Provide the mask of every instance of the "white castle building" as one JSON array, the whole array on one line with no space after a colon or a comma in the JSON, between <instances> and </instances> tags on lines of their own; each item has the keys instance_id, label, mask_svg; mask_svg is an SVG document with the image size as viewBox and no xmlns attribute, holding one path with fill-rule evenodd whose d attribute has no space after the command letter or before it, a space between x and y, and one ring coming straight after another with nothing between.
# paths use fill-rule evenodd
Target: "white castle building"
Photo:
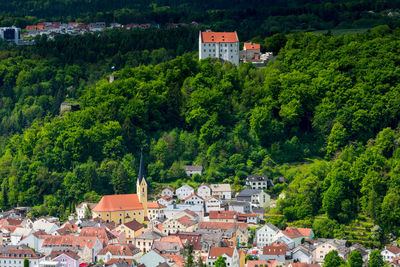
<instances>
[{"instance_id":1,"label":"white castle building","mask_svg":"<svg viewBox=\"0 0 400 267\"><path fill-rule=\"evenodd\" d=\"M209 57L214 58L219 58L237 65L239 64L239 40L236 32L217 32L208 31L204 32L199 32L199 60L204 59Z\"/></svg>"}]
</instances>

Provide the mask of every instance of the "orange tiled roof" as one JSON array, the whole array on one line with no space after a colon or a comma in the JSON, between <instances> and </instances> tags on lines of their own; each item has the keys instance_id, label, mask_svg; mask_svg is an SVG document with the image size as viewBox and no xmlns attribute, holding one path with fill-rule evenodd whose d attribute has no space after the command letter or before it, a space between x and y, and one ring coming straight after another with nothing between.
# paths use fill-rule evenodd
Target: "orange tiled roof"
<instances>
[{"instance_id":1,"label":"orange tiled roof","mask_svg":"<svg viewBox=\"0 0 400 267\"><path fill-rule=\"evenodd\" d=\"M399 254L400 252L400 248L394 246L388 247L385 249L393 253L394 254Z\"/></svg>"},{"instance_id":2,"label":"orange tiled roof","mask_svg":"<svg viewBox=\"0 0 400 267\"><path fill-rule=\"evenodd\" d=\"M220 256L224 254L225 254L230 257L232 257L234 252L234 248L226 247L211 247L209 251L209 253L208 258L212 259L216 259Z\"/></svg>"},{"instance_id":3,"label":"orange tiled roof","mask_svg":"<svg viewBox=\"0 0 400 267\"><path fill-rule=\"evenodd\" d=\"M136 255L139 251L133 244L109 244L98 253L98 255L104 255L108 252L109 252L114 256L132 256Z\"/></svg>"},{"instance_id":4,"label":"orange tiled roof","mask_svg":"<svg viewBox=\"0 0 400 267\"><path fill-rule=\"evenodd\" d=\"M165 208L165 206L160 204L157 202L148 202L147 205L148 209L160 209Z\"/></svg>"},{"instance_id":5,"label":"orange tiled roof","mask_svg":"<svg viewBox=\"0 0 400 267\"><path fill-rule=\"evenodd\" d=\"M199 196L195 193L192 193L192 194L185 198L184 200L187 200L194 196L199 197L197 198L203 199L203 198Z\"/></svg>"},{"instance_id":6,"label":"orange tiled roof","mask_svg":"<svg viewBox=\"0 0 400 267\"><path fill-rule=\"evenodd\" d=\"M125 226L134 231L137 231L144 228L144 226L140 223L135 220L134 220L132 221L131 221L127 223L124 224Z\"/></svg>"},{"instance_id":7,"label":"orange tiled roof","mask_svg":"<svg viewBox=\"0 0 400 267\"><path fill-rule=\"evenodd\" d=\"M265 246L263 249L263 255L285 255L286 253L289 249L287 245L286 244L274 243L269 246Z\"/></svg>"},{"instance_id":8,"label":"orange tiled roof","mask_svg":"<svg viewBox=\"0 0 400 267\"><path fill-rule=\"evenodd\" d=\"M115 239L117 237L105 229L104 228L90 227L86 227L82 229L79 236L84 237L96 237L103 243L108 244L109 240Z\"/></svg>"},{"instance_id":9,"label":"orange tiled roof","mask_svg":"<svg viewBox=\"0 0 400 267\"><path fill-rule=\"evenodd\" d=\"M136 194L124 194L122 195L109 195L103 196L99 203L98 204L92 211L99 212L123 211L136 210L143 210L143 205L139 202L138 195Z\"/></svg>"},{"instance_id":10,"label":"orange tiled roof","mask_svg":"<svg viewBox=\"0 0 400 267\"><path fill-rule=\"evenodd\" d=\"M292 263L292 267L319 267L322 265L316 264L311 264L303 262L300 262L296 263Z\"/></svg>"},{"instance_id":11,"label":"orange tiled roof","mask_svg":"<svg viewBox=\"0 0 400 267\"><path fill-rule=\"evenodd\" d=\"M127 266L131 266L133 259L119 259L115 258L113 259L109 259L111 260L107 262L106 261L105 266L109 266L115 264L119 262L125 262L129 265Z\"/></svg>"},{"instance_id":12,"label":"orange tiled roof","mask_svg":"<svg viewBox=\"0 0 400 267\"><path fill-rule=\"evenodd\" d=\"M255 267L255 266L259 267L264 266L268 266L268 262L265 260L248 260L247 263L247 267Z\"/></svg>"},{"instance_id":13,"label":"orange tiled roof","mask_svg":"<svg viewBox=\"0 0 400 267\"><path fill-rule=\"evenodd\" d=\"M238 36L237 36L236 32L201 32L201 38L203 43L228 43L239 42Z\"/></svg>"},{"instance_id":14,"label":"orange tiled roof","mask_svg":"<svg viewBox=\"0 0 400 267\"><path fill-rule=\"evenodd\" d=\"M35 252L35 251L28 249L13 249L9 250L6 250L4 253L0 254L0 258L22 259L26 258L31 259L38 259L42 257L41 254ZM7 256L10 254L11 254L11 256Z\"/></svg>"},{"instance_id":15,"label":"orange tiled roof","mask_svg":"<svg viewBox=\"0 0 400 267\"><path fill-rule=\"evenodd\" d=\"M167 258L169 262L173 262L179 266L179 267L183 267L185 263L185 262L184 258L180 255L167 254L163 254L165 255L161 255L166 258Z\"/></svg>"},{"instance_id":16,"label":"orange tiled roof","mask_svg":"<svg viewBox=\"0 0 400 267\"><path fill-rule=\"evenodd\" d=\"M189 216L185 215L186 216L181 217L178 219L176 220L180 223L186 227L188 227L192 226L196 224L197 223L192 220L191 219Z\"/></svg>"},{"instance_id":17,"label":"orange tiled roof","mask_svg":"<svg viewBox=\"0 0 400 267\"><path fill-rule=\"evenodd\" d=\"M236 212L234 211L210 211L209 214L209 219L234 219L236 214Z\"/></svg>"},{"instance_id":18,"label":"orange tiled roof","mask_svg":"<svg viewBox=\"0 0 400 267\"><path fill-rule=\"evenodd\" d=\"M250 42L249 44L249 42L245 42L244 45L244 46L246 49L247 50L260 50L260 44L255 44Z\"/></svg>"},{"instance_id":19,"label":"orange tiled roof","mask_svg":"<svg viewBox=\"0 0 400 267\"><path fill-rule=\"evenodd\" d=\"M70 235L64 236L55 236L47 235L43 243L42 247L77 247L82 248L84 247L93 248L94 245L97 239L97 237L92 237L74 236Z\"/></svg>"},{"instance_id":20,"label":"orange tiled roof","mask_svg":"<svg viewBox=\"0 0 400 267\"><path fill-rule=\"evenodd\" d=\"M310 236L312 229L308 228L301 228L291 227L287 227L286 230L282 231L283 235L284 234L290 238L294 238L305 237Z\"/></svg>"},{"instance_id":21,"label":"orange tiled roof","mask_svg":"<svg viewBox=\"0 0 400 267\"><path fill-rule=\"evenodd\" d=\"M198 228L199 229L223 229L221 230L233 229L234 227L238 228L247 229L247 223L240 223L222 222L200 222Z\"/></svg>"}]
</instances>

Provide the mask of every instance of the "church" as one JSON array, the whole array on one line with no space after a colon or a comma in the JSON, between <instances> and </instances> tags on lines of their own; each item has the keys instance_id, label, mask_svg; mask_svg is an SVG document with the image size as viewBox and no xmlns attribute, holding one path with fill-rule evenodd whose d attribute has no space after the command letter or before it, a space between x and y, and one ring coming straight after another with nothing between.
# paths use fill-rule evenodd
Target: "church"
<instances>
[{"instance_id":1,"label":"church","mask_svg":"<svg viewBox=\"0 0 400 267\"><path fill-rule=\"evenodd\" d=\"M148 187L145 175L143 157L143 153L141 154L139 172L137 180L137 194L108 195L103 196L99 203L97 205L92 211L93 218L100 218L107 222L115 222L116 224L120 224L129 222L135 220L141 223L149 221L148 216L147 189Z\"/></svg>"}]
</instances>

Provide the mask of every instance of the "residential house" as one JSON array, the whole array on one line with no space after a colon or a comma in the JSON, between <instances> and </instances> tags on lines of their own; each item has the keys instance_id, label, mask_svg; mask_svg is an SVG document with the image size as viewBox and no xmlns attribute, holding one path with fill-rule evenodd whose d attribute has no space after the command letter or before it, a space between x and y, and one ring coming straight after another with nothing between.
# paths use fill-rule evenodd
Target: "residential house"
<instances>
[{"instance_id":1,"label":"residential house","mask_svg":"<svg viewBox=\"0 0 400 267\"><path fill-rule=\"evenodd\" d=\"M164 188L161 193L162 198L164 196L168 196L172 198L174 194L174 188L170 186L169 186L165 188Z\"/></svg>"},{"instance_id":2,"label":"residential house","mask_svg":"<svg viewBox=\"0 0 400 267\"><path fill-rule=\"evenodd\" d=\"M399 267L400 265L400 257L396 257L392 259L391 262L388 263L389 266L394 267Z\"/></svg>"},{"instance_id":3,"label":"residential house","mask_svg":"<svg viewBox=\"0 0 400 267\"><path fill-rule=\"evenodd\" d=\"M269 262L270 261L262 260L248 260L247 263L247 267L270 267Z\"/></svg>"},{"instance_id":4,"label":"residential house","mask_svg":"<svg viewBox=\"0 0 400 267\"><path fill-rule=\"evenodd\" d=\"M171 204L173 205L168 205L164 210L165 217L168 219L174 218L176 215L186 210L191 210L189 211L196 213L198 217L199 215L200 220L202 220L204 213L204 206L202 205L198 205L180 204Z\"/></svg>"},{"instance_id":5,"label":"residential house","mask_svg":"<svg viewBox=\"0 0 400 267\"><path fill-rule=\"evenodd\" d=\"M390 262L394 258L400 257L400 248L393 246L389 246L391 247L384 247L386 248L382 250L381 254L384 261L386 261Z\"/></svg>"},{"instance_id":6,"label":"residential house","mask_svg":"<svg viewBox=\"0 0 400 267\"><path fill-rule=\"evenodd\" d=\"M161 197L157 200L157 203L161 204L159 205L167 206L172 204L173 202L173 198L170 196L166 195Z\"/></svg>"},{"instance_id":7,"label":"residential house","mask_svg":"<svg viewBox=\"0 0 400 267\"><path fill-rule=\"evenodd\" d=\"M103 247L111 243L117 243L118 241L116 236L111 233L111 232L104 228L98 228L94 227L92 228L87 227L89 228L83 228L80 233L79 236L84 237L94 237L98 238L100 242L101 242Z\"/></svg>"},{"instance_id":8,"label":"residential house","mask_svg":"<svg viewBox=\"0 0 400 267\"><path fill-rule=\"evenodd\" d=\"M234 211L210 211L209 216L209 221L212 222L230 222L232 223L236 221L236 219L237 213Z\"/></svg>"},{"instance_id":9,"label":"residential house","mask_svg":"<svg viewBox=\"0 0 400 267\"><path fill-rule=\"evenodd\" d=\"M213 58L217 58L226 61L228 61L236 65L239 65L239 41L238 36L236 32L217 32L207 31L205 32L199 32L199 60L204 59L209 57Z\"/></svg>"},{"instance_id":10,"label":"residential house","mask_svg":"<svg viewBox=\"0 0 400 267\"><path fill-rule=\"evenodd\" d=\"M157 252L153 250L150 250L150 251L139 258L138 262L138 266L151 267L158 267L162 264L167 264L168 259L164 257Z\"/></svg>"},{"instance_id":11,"label":"residential house","mask_svg":"<svg viewBox=\"0 0 400 267\"><path fill-rule=\"evenodd\" d=\"M179 232L169 235L172 236L177 236L181 239L183 243L191 246L193 250L195 260L199 259L201 251L205 251L206 248L204 243L202 234L193 232L183 232L179 231Z\"/></svg>"},{"instance_id":12,"label":"residential house","mask_svg":"<svg viewBox=\"0 0 400 267\"><path fill-rule=\"evenodd\" d=\"M143 234L144 228L144 226L140 223L134 220L120 225L114 230L120 232L125 233L125 236L127 243L133 244L134 243L134 239L135 237L140 235Z\"/></svg>"},{"instance_id":13,"label":"residential house","mask_svg":"<svg viewBox=\"0 0 400 267\"><path fill-rule=\"evenodd\" d=\"M218 198L211 196L205 199L205 212L208 213L212 211L220 211L221 209L221 202Z\"/></svg>"},{"instance_id":14,"label":"residential house","mask_svg":"<svg viewBox=\"0 0 400 267\"><path fill-rule=\"evenodd\" d=\"M80 258L78 254L78 253L71 251L65 250L67 251L61 250L59 251L52 251L50 255L49 254L49 259L54 262L57 262L60 266L71 267L79 267L79 262Z\"/></svg>"},{"instance_id":15,"label":"residential house","mask_svg":"<svg viewBox=\"0 0 400 267\"><path fill-rule=\"evenodd\" d=\"M289 238L293 240L295 244L295 247L299 246L302 242L302 240L307 239L311 240L314 238L314 234L312 229L308 228L301 228L291 227L287 227L284 231L280 231L276 236L276 240L277 240L282 236L284 235Z\"/></svg>"},{"instance_id":16,"label":"residential house","mask_svg":"<svg viewBox=\"0 0 400 267\"><path fill-rule=\"evenodd\" d=\"M27 247L35 249L37 251L41 252L42 246L45 239L47 235L45 231L41 230L43 231L32 232L26 237L20 241L19 241L18 245L26 245Z\"/></svg>"},{"instance_id":17,"label":"residential house","mask_svg":"<svg viewBox=\"0 0 400 267\"><path fill-rule=\"evenodd\" d=\"M34 221L31 228L34 232L42 230L46 232L47 234L51 234L57 230L59 229L59 227L56 223L52 222L49 221L44 218L41 218L41 219ZM27 225L28 228L31 225Z\"/></svg>"},{"instance_id":18,"label":"residential house","mask_svg":"<svg viewBox=\"0 0 400 267\"><path fill-rule=\"evenodd\" d=\"M250 224L258 224L260 221L260 217L259 215L254 213L248 214L243 214L239 213L238 215L237 213L237 221L240 222L244 222Z\"/></svg>"},{"instance_id":19,"label":"residential house","mask_svg":"<svg viewBox=\"0 0 400 267\"><path fill-rule=\"evenodd\" d=\"M226 263L226 266L235 267L239 267L240 265L240 261L239 254L236 248L226 247L211 247L209 250L207 257L206 264L209 266L214 266L216 261L220 256L224 258Z\"/></svg>"},{"instance_id":20,"label":"residential house","mask_svg":"<svg viewBox=\"0 0 400 267\"><path fill-rule=\"evenodd\" d=\"M103 247L102 243L97 237L85 236L71 236L73 235L65 236L53 236L49 235L51 236L46 236L42 246L42 251L46 254L50 254L53 249L74 248L78 250L78 254L82 261L82 262L89 263L96 261L96 257Z\"/></svg>"},{"instance_id":21,"label":"residential house","mask_svg":"<svg viewBox=\"0 0 400 267\"><path fill-rule=\"evenodd\" d=\"M197 195L203 198L204 199L206 199L212 195L212 191L210 185L206 184L207 183L202 183L199 187L198 185L197 191Z\"/></svg>"},{"instance_id":22,"label":"residential house","mask_svg":"<svg viewBox=\"0 0 400 267\"><path fill-rule=\"evenodd\" d=\"M135 260L139 259L140 255L141 255L141 251L132 244L109 244L100 251L97 255L97 260L101 260L106 263L113 259L128 259L132 260L135 259Z\"/></svg>"},{"instance_id":23,"label":"residential house","mask_svg":"<svg viewBox=\"0 0 400 267\"><path fill-rule=\"evenodd\" d=\"M159 240L154 242L152 246L152 250L154 250L158 252L162 255L166 254L171 255L175 255L182 254L183 249L185 244L182 241L179 236L174 236L169 236L163 237Z\"/></svg>"},{"instance_id":24,"label":"residential house","mask_svg":"<svg viewBox=\"0 0 400 267\"><path fill-rule=\"evenodd\" d=\"M183 200L189 196L194 193L194 189L190 186L185 184L177 189L176 192L177 198Z\"/></svg>"},{"instance_id":25,"label":"residential house","mask_svg":"<svg viewBox=\"0 0 400 267\"><path fill-rule=\"evenodd\" d=\"M315 248L313 252L313 263L318 263L320 264L324 262L325 257L330 251L334 250L338 251L339 256L345 259L350 252L350 249L346 247L346 241L344 240L332 239L321 239L315 244Z\"/></svg>"},{"instance_id":26,"label":"residential house","mask_svg":"<svg viewBox=\"0 0 400 267\"><path fill-rule=\"evenodd\" d=\"M185 204L192 205L204 205L204 199L196 194L197 193L192 193L191 195L185 198Z\"/></svg>"},{"instance_id":27,"label":"residential house","mask_svg":"<svg viewBox=\"0 0 400 267\"><path fill-rule=\"evenodd\" d=\"M145 253L151 251L151 248L154 242L155 241L160 240L164 235L158 232L151 230L147 230L147 231L140 235L136 237L135 238L135 246L143 252Z\"/></svg>"},{"instance_id":28,"label":"residential house","mask_svg":"<svg viewBox=\"0 0 400 267\"><path fill-rule=\"evenodd\" d=\"M234 237L237 239L235 240L239 245L241 247L247 247L248 243L249 245L250 234L248 230L244 228L237 228L236 233L235 231Z\"/></svg>"},{"instance_id":29,"label":"residential house","mask_svg":"<svg viewBox=\"0 0 400 267\"><path fill-rule=\"evenodd\" d=\"M178 214L174 217L165 221L162 225L163 225L163 233L167 235L171 233L175 233L179 231L189 232L193 232L196 228L197 225L199 221L199 216L195 213L191 211L187 210L185 210L185 211Z\"/></svg>"},{"instance_id":30,"label":"residential house","mask_svg":"<svg viewBox=\"0 0 400 267\"><path fill-rule=\"evenodd\" d=\"M134 267L136 266L135 262L131 259L111 259L111 260L105 263L104 266L107 267Z\"/></svg>"},{"instance_id":31,"label":"residential house","mask_svg":"<svg viewBox=\"0 0 400 267\"><path fill-rule=\"evenodd\" d=\"M321 267L321 265L319 264L312 264L305 262L292 262L294 263L289 263L288 267Z\"/></svg>"},{"instance_id":32,"label":"residential house","mask_svg":"<svg viewBox=\"0 0 400 267\"><path fill-rule=\"evenodd\" d=\"M27 259L29 262L29 266L35 267L39 266L39 263L45 260L45 256L40 253L34 251L29 249L21 249L19 248L15 249L10 247L10 249L5 248L1 250L0 257L0 266L3 267L11 267L24 266L24 259Z\"/></svg>"},{"instance_id":33,"label":"residential house","mask_svg":"<svg viewBox=\"0 0 400 267\"><path fill-rule=\"evenodd\" d=\"M285 264L286 257L290 255L290 251L286 244L278 243L272 243L272 244L263 248L263 253L259 257L260 260L277 260L283 264Z\"/></svg>"},{"instance_id":34,"label":"residential house","mask_svg":"<svg viewBox=\"0 0 400 267\"><path fill-rule=\"evenodd\" d=\"M203 167L198 165L185 165L184 167L185 173L186 171L187 176L191 177L195 174L199 174L201 177L202 173Z\"/></svg>"},{"instance_id":35,"label":"residential house","mask_svg":"<svg viewBox=\"0 0 400 267\"><path fill-rule=\"evenodd\" d=\"M250 202L253 206L264 207L268 204L270 200L270 196L262 190L256 189L244 189L244 190L240 192L237 196L237 201L243 201Z\"/></svg>"},{"instance_id":36,"label":"residential house","mask_svg":"<svg viewBox=\"0 0 400 267\"><path fill-rule=\"evenodd\" d=\"M294 262L300 262L310 264L312 263L313 255L312 251L310 251L307 247L303 246L298 246L292 250L292 258Z\"/></svg>"},{"instance_id":37,"label":"residential house","mask_svg":"<svg viewBox=\"0 0 400 267\"><path fill-rule=\"evenodd\" d=\"M246 185L252 188L253 189L260 189L258 190L268 189L268 184L269 180L267 175L251 175L246 178Z\"/></svg>"},{"instance_id":38,"label":"residential house","mask_svg":"<svg viewBox=\"0 0 400 267\"><path fill-rule=\"evenodd\" d=\"M243 223L236 223L216 222L200 222L198 225L197 232L202 234L209 233L222 233L224 234L229 233L230 237L235 233L238 228L247 229L247 224Z\"/></svg>"},{"instance_id":39,"label":"residential house","mask_svg":"<svg viewBox=\"0 0 400 267\"><path fill-rule=\"evenodd\" d=\"M26 237L30 234L32 233L32 229L26 228L17 228L10 234L11 244L12 245L17 245L20 241L22 239Z\"/></svg>"},{"instance_id":40,"label":"residential house","mask_svg":"<svg viewBox=\"0 0 400 267\"><path fill-rule=\"evenodd\" d=\"M281 235L274 241L278 243L283 243L287 245L289 248L290 249L294 249L296 245L295 241L294 240L290 238L285 235Z\"/></svg>"},{"instance_id":41,"label":"residential house","mask_svg":"<svg viewBox=\"0 0 400 267\"><path fill-rule=\"evenodd\" d=\"M229 202L229 211L234 211L238 213L250 213L251 211L251 206L249 202L243 201L233 201Z\"/></svg>"},{"instance_id":42,"label":"residential house","mask_svg":"<svg viewBox=\"0 0 400 267\"><path fill-rule=\"evenodd\" d=\"M76 212L78 219L89 218L93 217L91 215L92 212L91 211L96 207L97 203L81 202L76 208Z\"/></svg>"},{"instance_id":43,"label":"residential house","mask_svg":"<svg viewBox=\"0 0 400 267\"><path fill-rule=\"evenodd\" d=\"M158 219L163 219L165 218L164 209L167 207L156 202L148 202L147 205L148 213L148 217L150 221Z\"/></svg>"},{"instance_id":44,"label":"residential house","mask_svg":"<svg viewBox=\"0 0 400 267\"><path fill-rule=\"evenodd\" d=\"M232 197L232 192L230 184L211 184L212 196L219 198L221 200L230 200Z\"/></svg>"},{"instance_id":45,"label":"residential house","mask_svg":"<svg viewBox=\"0 0 400 267\"><path fill-rule=\"evenodd\" d=\"M262 227L261 228L256 230L255 236L255 244L256 242L258 248L262 248L266 246L270 245L276 240L276 236L280 230L277 227L270 223L268 223Z\"/></svg>"}]
</instances>

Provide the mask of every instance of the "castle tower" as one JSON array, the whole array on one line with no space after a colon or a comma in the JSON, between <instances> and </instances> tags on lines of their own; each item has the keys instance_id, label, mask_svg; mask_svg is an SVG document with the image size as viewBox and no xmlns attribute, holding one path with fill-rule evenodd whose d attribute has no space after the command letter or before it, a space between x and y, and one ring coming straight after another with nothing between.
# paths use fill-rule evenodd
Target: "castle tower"
<instances>
[{"instance_id":1,"label":"castle tower","mask_svg":"<svg viewBox=\"0 0 400 267\"><path fill-rule=\"evenodd\" d=\"M141 152L140 164L138 176L137 181L137 193L139 201L143 206L144 212L144 216L146 217L148 216L147 207L147 183L145 175L143 157L143 152Z\"/></svg>"}]
</instances>

